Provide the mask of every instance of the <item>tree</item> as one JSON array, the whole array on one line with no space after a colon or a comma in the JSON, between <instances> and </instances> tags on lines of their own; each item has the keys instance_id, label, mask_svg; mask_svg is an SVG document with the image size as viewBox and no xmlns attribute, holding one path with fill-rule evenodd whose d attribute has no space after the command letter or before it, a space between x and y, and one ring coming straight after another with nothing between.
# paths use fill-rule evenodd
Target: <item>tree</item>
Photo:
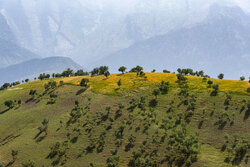
<instances>
[{"instance_id":1,"label":"tree","mask_svg":"<svg viewBox=\"0 0 250 167\"><path fill-rule=\"evenodd\" d=\"M17 150L12 150L11 154L12 156L12 157L13 160L11 161L15 162L16 158L17 158L18 152Z\"/></svg>"},{"instance_id":2,"label":"tree","mask_svg":"<svg viewBox=\"0 0 250 167\"><path fill-rule=\"evenodd\" d=\"M86 76L90 74L87 72L85 72L81 69L79 70L75 73L75 76Z\"/></svg>"},{"instance_id":3,"label":"tree","mask_svg":"<svg viewBox=\"0 0 250 167\"><path fill-rule=\"evenodd\" d=\"M29 79L25 79L26 84L28 81L29 83Z\"/></svg>"},{"instance_id":4,"label":"tree","mask_svg":"<svg viewBox=\"0 0 250 167\"><path fill-rule=\"evenodd\" d=\"M87 87L87 85L89 81L89 79L85 78L83 78L80 83L80 86L85 87Z\"/></svg>"},{"instance_id":5,"label":"tree","mask_svg":"<svg viewBox=\"0 0 250 167\"><path fill-rule=\"evenodd\" d=\"M99 68L95 68L90 72L91 76L99 75Z\"/></svg>"},{"instance_id":6,"label":"tree","mask_svg":"<svg viewBox=\"0 0 250 167\"><path fill-rule=\"evenodd\" d=\"M222 73L218 75L218 79L223 79L224 77L224 73L223 75Z\"/></svg>"},{"instance_id":7,"label":"tree","mask_svg":"<svg viewBox=\"0 0 250 167\"><path fill-rule=\"evenodd\" d=\"M153 92L153 94L155 97L156 99L157 97L160 93L160 90L159 89L155 89Z\"/></svg>"},{"instance_id":8,"label":"tree","mask_svg":"<svg viewBox=\"0 0 250 167\"><path fill-rule=\"evenodd\" d=\"M165 69L164 68L163 73L170 73L170 71L169 71Z\"/></svg>"},{"instance_id":9,"label":"tree","mask_svg":"<svg viewBox=\"0 0 250 167\"><path fill-rule=\"evenodd\" d=\"M33 100L35 96L37 91L35 90L30 90L29 95L33 96L32 97Z\"/></svg>"},{"instance_id":10,"label":"tree","mask_svg":"<svg viewBox=\"0 0 250 167\"><path fill-rule=\"evenodd\" d=\"M143 67L142 67L138 65L137 66L131 69L130 72L136 72L137 73L137 77L142 71L143 73Z\"/></svg>"},{"instance_id":11,"label":"tree","mask_svg":"<svg viewBox=\"0 0 250 167\"><path fill-rule=\"evenodd\" d=\"M242 75L240 78L241 81L244 81L245 79L244 75L243 77Z\"/></svg>"},{"instance_id":12,"label":"tree","mask_svg":"<svg viewBox=\"0 0 250 167\"><path fill-rule=\"evenodd\" d=\"M10 87L10 83L5 83L2 85L3 89L8 89L6 88Z\"/></svg>"},{"instance_id":13,"label":"tree","mask_svg":"<svg viewBox=\"0 0 250 167\"><path fill-rule=\"evenodd\" d=\"M119 86L119 90L122 84L121 79L117 82L117 85Z\"/></svg>"},{"instance_id":14,"label":"tree","mask_svg":"<svg viewBox=\"0 0 250 167\"><path fill-rule=\"evenodd\" d=\"M108 72L107 70L104 74L107 79L110 74L109 70Z\"/></svg>"},{"instance_id":15,"label":"tree","mask_svg":"<svg viewBox=\"0 0 250 167\"><path fill-rule=\"evenodd\" d=\"M154 69L153 68L152 73L155 73L157 71Z\"/></svg>"},{"instance_id":16,"label":"tree","mask_svg":"<svg viewBox=\"0 0 250 167\"><path fill-rule=\"evenodd\" d=\"M177 78L179 83L184 82L188 79L183 75L181 74L177 74Z\"/></svg>"},{"instance_id":17,"label":"tree","mask_svg":"<svg viewBox=\"0 0 250 167\"><path fill-rule=\"evenodd\" d=\"M74 74L72 69L68 68L67 70L63 71L61 75L64 77L74 76L72 75Z\"/></svg>"},{"instance_id":18,"label":"tree","mask_svg":"<svg viewBox=\"0 0 250 167\"><path fill-rule=\"evenodd\" d=\"M106 72L108 72L109 68L108 66L100 66L99 69L99 75L105 75Z\"/></svg>"},{"instance_id":19,"label":"tree","mask_svg":"<svg viewBox=\"0 0 250 167\"><path fill-rule=\"evenodd\" d=\"M178 67L177 71L180 75L182 72L183 71L179 68Z\"/></svg>"},{"instance_id":20,"label":"tree","mask_svg":"<svg viewBox=\"0 0 250 167\"><path fill-rule=\"evenodd\" d=\"M123 75L124 73L125 72L127 68L125 66L121 66L118 70L120 73L121 71Z\"/></svg>"},{"instance_id":21,"label":"tree","mask_svg":"<svg viewBox=\"0 0 250 167\"><path fill-rule=\"evenodd\" d=\"M4 102L5 106L6 106L10 109L14 107L14 101L10 100L8 100Z\"/></svg>"},{"instance_id":22,"label":"tree","mask_svg":"<svg viewBox=\"0 0 250 167\"><path fill-rule=\"evenodd\" d=\"M218 93L219 86L220 85L216 84L214 86L213 84L213 89L214 89L211 93L210 95L212 96L216 96Z\"/></svg>"},{"instance_id":23,"label":"tree","mask_svg":"<svg viewBox=\"0 0 250 167\"><path fill-rule=\"evenodd\" d=\"M159 87L159 91L160 90L162 94L167 94L169 89L169 84L170 86L169 82L162 81Z\"/></svg>"},{"instance_id":24,"label":"tree","mask_svg":"<svg viewBox=\"0 0 250 167\"><path fill-rule=\"evenodd\" d=\"M250 87L248 87L247 90L248 93L250 93Z\"/></svg>"},{"instance_id":25,"label":"tree","mask_svg":"<svg viewBox=\"0 0 250 167\"><path fill-rule=\"evenodd\" d=\"M39 132L36 137L37 137L44 132L46 136L47 134L49 120L48 119L44 119L42 122L42 125L38 127Z\"/></svg>"},{"instance_id":26,"label":"tree","mask_svg":"<svg viewBox=\"0 0 250 167\"><path fill-rule=\"evenodd\" d=\"M211 89L211 85L213 84L213 81L209 80L207 83Z\"/></svg>"}]
</instances>

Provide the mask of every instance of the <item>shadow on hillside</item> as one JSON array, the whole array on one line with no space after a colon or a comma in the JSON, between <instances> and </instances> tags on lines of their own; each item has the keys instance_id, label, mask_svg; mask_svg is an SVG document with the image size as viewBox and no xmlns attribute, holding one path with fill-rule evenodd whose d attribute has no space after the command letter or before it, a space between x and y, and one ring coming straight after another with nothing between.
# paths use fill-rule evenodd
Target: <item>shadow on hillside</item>
<instances>
[{"instance_id":1,"label":"shadow on hillside","mask_svg":"<svg viewBox=\"0 0 250 167\"><path fill-rule=\"evenodd\" d=\"M86 90L86 88L85 88L78 90L76 93L76 95L79 95L85 92Z\"/></svg>"},{"instance_id":2,"label":"shadow on hillside","mask_svg":"<svg viewBox=\"0 0 250 167\"><path fill-rule=\"evenodd\" d=\"M9 108L0 112L0 115L5 113L11 109Z\"/></svg>"},{"instance_id":3,"label":"shadow on hillside","mask_svg":"<svg viewBox=\"0 0 250 167\"><path fill-rule=\"evenodd\" d=\"M241 110L240 108L240 113L241 113L245 110L245 106L242 106Z\"/></svg>"},{"instance_id":4,"label":"shadow on hillside","mask_svg":"<svg viewBox=\"0 0 250 167\"><path fill-rule=\"evenodd\" d=\"M13 165L15 161L13 160L12 160L5 166L8 167L9 167Z\"/></svg>"},{"instance_id":5,"label":"shadow on hillside","mask_svg":"<svg viewBox=\"0 0 250 167\"><path fill-rule=\"evenodd\" d=\"M24 102L27 103L34 101L34 98L33 97L28 99Z\"/></svg>"},{"instance_id":6,"label":"shadow on hillside","mask_svg":"<svg viewBox=\"0 0 250 167\"><path fill-rule=\"evenodd\" d=\"M250 114L250 109L246 110L244 117L244 120L247 120L249 118Z\"/></svg>"}]
</instances>

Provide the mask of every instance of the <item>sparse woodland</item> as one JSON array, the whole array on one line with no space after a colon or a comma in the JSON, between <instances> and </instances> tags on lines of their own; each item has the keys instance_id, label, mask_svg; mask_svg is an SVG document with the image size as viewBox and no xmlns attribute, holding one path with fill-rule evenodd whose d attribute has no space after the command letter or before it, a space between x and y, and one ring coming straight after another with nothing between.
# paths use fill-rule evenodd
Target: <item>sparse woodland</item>
<instances>
[{"instance_id":1,"label":"sparse woodland","mask_svg":"<svg viewBox=\"0 0 250 167\"><path fill-rule=\"evenodd\" d=\"M127 68L123 66L117 70L122 73L116 74L110 74L107 66L102 66L94 69L89 73L82 70L75 72L69 68L60 74L41 74L37 80L31 81L27 79L24 84L5 84L1 87L0 96L0 166L21 166L25 167L44 166L67 166L100 167L105 166L110 167L127 166L131 167L186 166L228 166L249 166L250 146L250 83L242 77L237 81L223 80L224 74L219 74L217 79L212 79L202 71L194 71L190 69L178 69L176 74L166 70L158 74L154 69L151 74L144 72L142 67L138 66L126 72Z\"/></svg>"}]
</instances>

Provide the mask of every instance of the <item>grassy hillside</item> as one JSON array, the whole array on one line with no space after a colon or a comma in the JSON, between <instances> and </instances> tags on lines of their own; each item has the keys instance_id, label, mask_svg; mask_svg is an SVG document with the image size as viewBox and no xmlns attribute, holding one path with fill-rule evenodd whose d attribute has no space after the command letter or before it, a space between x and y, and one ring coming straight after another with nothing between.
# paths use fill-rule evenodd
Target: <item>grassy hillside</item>
<instances>
[{"instance_id":1,"label":"grassy hillside","mask_svg":"<svg viewBox=\"0 0 250 167\"><path fill-rule=\"evenodd\" d=\"M211 79L214 85L219 84L218 95L212 96L213 86L209 87L206 81L202 77L187 76L187 82L183 83L178 82L175 74L153 73L146 73L146 77L138 77L134 72L123 74L112 74L108 78L104 76L88 77L75 77L61 78L39 81L34 81L16 86L0 92L0 163L4 166L66 166L70 167L79 166L83 167L94 166L100 167L105 166L209 166L249 166L250 146L250 94L246 92L250 84L244 81L236 81ZM88 88L79 86L81 78L89 78ZM56 87L45 90L44 85L51 81L57 81ZM161 88L161 81L170 82L165 93ZM8 100L16 101L11 109L3 104ZM35 95L29 95L31 90L36 90ZM116 84L121 79L121 88ZM60 85L60 81L64 82Z\"/></svg>"}]
</instances>

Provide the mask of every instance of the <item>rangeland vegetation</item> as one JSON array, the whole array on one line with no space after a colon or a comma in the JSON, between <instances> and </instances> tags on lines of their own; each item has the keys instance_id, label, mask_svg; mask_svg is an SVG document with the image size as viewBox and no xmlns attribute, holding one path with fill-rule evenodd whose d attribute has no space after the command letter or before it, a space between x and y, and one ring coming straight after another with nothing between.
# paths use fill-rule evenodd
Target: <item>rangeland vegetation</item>
<instances>
[{"instance_id":1,"label":"rangeland vegetation","mask_svg":"<svg viewBox=\"0 0 250 167\"><path fill-rule=\"evenodd\" d=\"M123 166L137 167L152 166L229 166L249 166L250 146L250 90L250 83L241 78L239 81L223 80L224 75L219 75L218 79L209 78L203 71L195 72L191 69L178 69L178 75L166 70L162 73L145 73L142 67L138 66L125 73L126 67L119 68L120 74L110 74L106 65L92 70L90 74L81 70L74 73L70 68L60 74L41 74L37 80L21 84L4 84L0 93L0 166L87 166L106 166L110 167Z\"/></svg>"}]
</instances>

